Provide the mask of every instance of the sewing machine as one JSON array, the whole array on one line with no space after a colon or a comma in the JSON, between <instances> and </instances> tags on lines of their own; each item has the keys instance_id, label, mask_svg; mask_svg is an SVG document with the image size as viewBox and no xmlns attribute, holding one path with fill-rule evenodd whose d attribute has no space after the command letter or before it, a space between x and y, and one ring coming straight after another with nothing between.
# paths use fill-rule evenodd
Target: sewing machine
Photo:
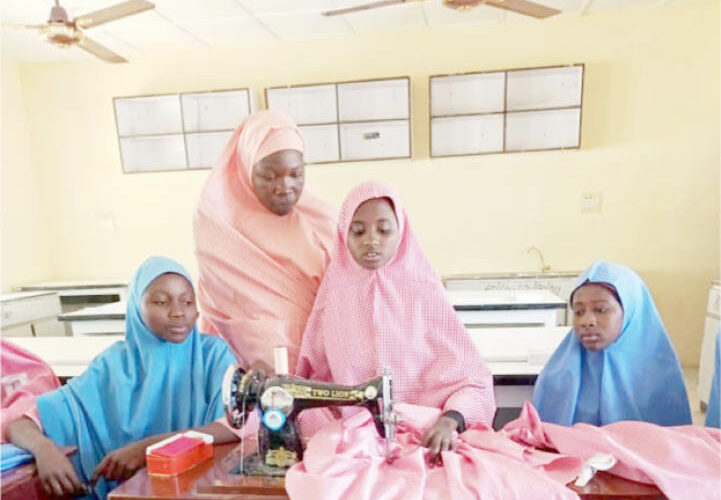
<instances>
[{"instance_id":1,"label":"sewing machine","mask_svg":"<svg viewBox=\"0 0 721 500\"><path fill-rule=\"evenodd\" d=\"M388 372L355 386L347 386L315 381L287 375L268 376L261 370L246 371L234 364L226 372L223 383L223 396L228 422L237 429L244 425L250 412L257 410L261 415L258 436L258 453L250 457L243 458L237 473L248 475L283 476L290 466L302 460L303 446L295 421L302 410L313 408L348 406L366 407L371 413L380 436L386 439L386 457L390 461L390 444L395 432L395 415L392 407L391 376Z\"/></svg>"}]
</instances>

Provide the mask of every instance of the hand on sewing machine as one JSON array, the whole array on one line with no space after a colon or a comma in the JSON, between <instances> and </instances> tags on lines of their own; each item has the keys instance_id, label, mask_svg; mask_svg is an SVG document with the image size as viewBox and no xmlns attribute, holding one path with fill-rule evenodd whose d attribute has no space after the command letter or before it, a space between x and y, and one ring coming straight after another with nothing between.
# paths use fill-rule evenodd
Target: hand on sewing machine
<instances>
[{"instance_id":1,"label":"hand on sewing machine","mask_svg":"<svg viewBox=\"0 0 721 500\"><path fill-rule=\"evenodd\" d=\"M145 466L145 461L146 457L145 453L146 443L140 441L115 450L107 454L96 468L91 479L91 483L95 483L101 476L109 480L122 480L129 479L136 471Z\"/></svg>"},{"instance_id":2,"label":"hand on sewing machine","mask_svg":"<svg viewBox=\"0 0 721 500\"><path fill-rule=\"evenodd\" d=\"M454 419L448 416L443 415L438 420L429 430L424 437L423 442L423 446L429 448L428 461L430 465L439 465L442 463L441 452L456 449L455 434L459 423Z\"/></svg>"}]
</instances>

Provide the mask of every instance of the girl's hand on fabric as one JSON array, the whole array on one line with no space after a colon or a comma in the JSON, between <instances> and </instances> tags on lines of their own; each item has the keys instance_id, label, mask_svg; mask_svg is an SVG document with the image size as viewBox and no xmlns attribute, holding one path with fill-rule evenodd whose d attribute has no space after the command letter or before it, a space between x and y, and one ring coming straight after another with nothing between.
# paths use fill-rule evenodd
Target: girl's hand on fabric
<instances>
[{"instance_id":1,"label":"girl's hand on fabric","mask_svg":"<svg viewBox=\"0 0 721 500\"><path fill-rule=\"evenodd\" d=\"M453 418L445 416L441 416L435 424L428 430L423 439L423 446L429 448L428 457L429 465L442 465L441 452L451 450L455 450L456 446L455 438L455 434L458 424Z\"/></svg>"},{"instance_id":2,"label":"girl's hand on fabric","mask_svg":"<svg viewBox=\"0 0 721 500\"><path fill-rule=\"evenodd\" d=\"M88 493L88 487L82 483L78 477L72 464L65 454L50 440L46 440L35 447L33 451L36 461L38 476L46 492L51 495L59 496Z\"/></svg>"},{"instance_id":3,"label":"girl's hand on fabric","mask_svg":"<svg viewBox=\"0 0 721 500\"><path fill-rule=\"evenodd\" d=\"M101 476L109 480L125 480L130 478L136 471L145 466L146 460L145 450L146 446L142 443L134 443L118 449L106 455L101 462L96 468L91 479L91 483L95 483Z\"/></svg>"}]
</instances>

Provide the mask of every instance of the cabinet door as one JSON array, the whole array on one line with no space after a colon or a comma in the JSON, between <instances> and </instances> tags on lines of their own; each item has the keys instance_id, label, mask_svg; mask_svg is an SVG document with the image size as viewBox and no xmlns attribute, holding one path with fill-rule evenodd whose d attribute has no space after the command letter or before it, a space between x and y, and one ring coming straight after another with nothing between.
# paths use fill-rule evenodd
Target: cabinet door
<instances>
[{"instance_id":1,"label":"cabinet door","mask_svg":"<svg viewBox=\"0 0 721 500\"><path fill-rule=\"evenodd\" d=\"M115 98L114 103L119 137L160 134L183 133L181 114L180 100L177 95L168 95L166 96L134 97L128 98Z\"/></svg>"},{"instance_id":2,"label":"cabinet door","mask_svg":"<svg viewBox=\"0 0 721 500\"><path fill-rule=\"evenodd\" d=\"M409 118L410 114L409 87L409 81L406 77L399 79L344 83L338 84L339 117L341 122L352 121L362 121L385 120Z\"/></svg>"},{"instance_id":3,"label":"cabinet door","mask_svg":"<svg viewBox=\"0 0 721 500\"><path fill-rule=\"evenodd\" d=\"M504 111L504 100L505 72L495 72L493 73L484 73L435 77L431 78L430 83L431 116L491 113Z\"/></svg>"},{"instance_id":4,"label":"cabinet door","mask_svg":"<svg viewBox=\"0 0 721 500\"><path fill-rule=\"evenodd\" d=\"M408 120L341 124L340 132L341 140L341 156L343 160L364 160L390 158L405 158L410 157L410 148L409 125Z\"/></svg>"},{"instance_id":5,"label":"cabinet door","mask_svg":"<svg viewBox=\"0 0 721 500\"><path fill-rule=\"evenodd\" d=\"M231 131L200 133L186 134L186 142L189 168L211 168L218 162L223 150L233 133L232 129Z\"/></svg>"},{"instance_id":6,"label":"cabinet door","mask_svg":"<svg viewBox=\"0 0 721 500\"><path fill-rule=\"evenodd\" d=\"M181 98L184 126L186 132L214 131L231 130L235 129L250 112L248 90L243 90L182 94Z\"/></svg>"},{"instance_id":7,"label":"cabinet door","mask_svg":"<svg viewBox=\"0 0 721 500\"><path fill-rule=\"evenodd\" d=\"M174 135L141 137L120 138L120 144L123 167L125 172L132 172L153 171L187 169L186 159L185 144L183 133Z\"/></svg>"},{"instance_id":8,"label":"cabinet door","mask_svg":"<svg viewBox=\"0 0 721 500\"><path fill-rule=\"evenodd\" d=\"M509 113L506 122L506 150L511 151L527 151L548 149L573 148L580 146L580 108L567 109Z\"/></svg>"},{"instance_id":9,"label":"cabinet door","mask_svg":"<svg viewBox=\"0 0 721 500\"><path fill-rule=\"evenodd\" d=\"M305 143L304 159L306 163L317 163L339 161L338 125L334 124L330 125L311 125L299 127Z\"/></svg>"},{"instance_id":10,"label":"cabinet door","mask_svg":"<svg viewBox=\"0 0 721 500\"><path fill-rule=\"evenodd\" d=\"M431 122L432 132L432 156L444 156L498 152L503 151L504 118L502 114L493 114L489 115L433 118Z\"/></svg>"},{"instance_id":11,"label":"cabinet door","mask_svg":"<svg viewBox=\"0 0 721 500\"><path fill-rule=\"evenodd\" d=\"M520 110L532 110L579 106L581 105L581 99L583 66L571 66L569 67L544 68L524 70L509 71L507 78L507 110L511 111Z\"/></svg>"},{"instance_id":12,"label":"cabinet door","mask_svg":"<svg viewBox=\"0 0 721 500\"><path fill-rule=\"evenodd\" d=\"M276 110L284 112L293 118L298 125L337 123L336 88L335 84L326 84L297 87L279 88L268 88L266 92L268 109Z\"/></svg>"}]
</instances>

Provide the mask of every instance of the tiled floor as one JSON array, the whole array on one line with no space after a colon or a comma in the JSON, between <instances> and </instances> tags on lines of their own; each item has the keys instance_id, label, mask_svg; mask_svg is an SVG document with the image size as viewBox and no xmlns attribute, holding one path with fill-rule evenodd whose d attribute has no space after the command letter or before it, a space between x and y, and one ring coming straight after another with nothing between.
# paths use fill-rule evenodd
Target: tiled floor
<instances>
[{"instance_id":1,"label":"tiled floor","mask_svg":"<svg viewBox=\"0 0 721 500\"><path fill-rule=\"evenodd\" d=\"M683 369L686 386L690 404L691 405L692 419L694 424L703 425L705 421L705 413L701 411L699 404L700 400L697 389L698 373L698 367L684 367Z\"/></svg>"}]
</instances>

